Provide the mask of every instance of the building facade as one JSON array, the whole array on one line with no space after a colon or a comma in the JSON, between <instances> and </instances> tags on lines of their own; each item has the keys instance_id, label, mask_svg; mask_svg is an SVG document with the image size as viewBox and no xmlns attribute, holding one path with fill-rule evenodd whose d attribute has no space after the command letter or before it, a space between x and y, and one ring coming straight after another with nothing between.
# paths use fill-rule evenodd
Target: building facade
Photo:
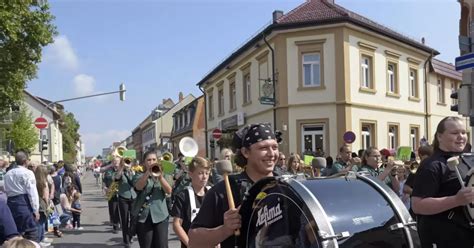
<instances>
[{"instance_id":1,"label":"building facade","mask_svg":"<svg viewBox=\"0 0 474 248\"><path fill-rule=\"evenodd\" d=\"M202 96L197 98L179 110L174 113L173 118L173 129L171 134L172 152L176 156L180 151L179 147L179 143L183 137L190 137L194 139L198 145L198 152L197 156L206 157L206 147L205 130L204 97Z\"/></svg>"},{"instance_id":2,"label":"building facade","mask_svg":"<svg viewBox=\"0 0 474 248\"><path fill-rule=\"evenodd\" d=\"M273 13L274 22L263 30L215 68L198 83L205 93L207 120L207 139L212 143L212 130L218 128L229 134L246 123L268 122L283 132L280 148L286 154L293 152L300 154L307 150L321 150L326 155L336 156L339 146L345 143L344 134L350 130L357 136L351 147L354 151L371 147L395 149L400 146L411 146L415 151L423 138L432 139L433 132L441 117L458 114L450 111L448 102L451 83L459 84L459 78L448 77L432 68L432 57L439 53L421 42L415 41L329 1L309 0L286 14L278 11ZM210 157L219 153L220 146L213 151L209 145ZM440 96L445 102L436 102L439 87ZM271 101L275 91L275 106ZM439 78L442 85L438 86Z\"/></svg>"}]
</instances>

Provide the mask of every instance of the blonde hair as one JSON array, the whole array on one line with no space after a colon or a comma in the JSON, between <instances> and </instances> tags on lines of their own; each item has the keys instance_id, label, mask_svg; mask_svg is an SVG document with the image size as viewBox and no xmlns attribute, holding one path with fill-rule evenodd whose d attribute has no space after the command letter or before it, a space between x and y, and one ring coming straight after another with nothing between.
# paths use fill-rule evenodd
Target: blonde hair
<instances>
[{"instance_id":1,"label":"blonde hair","mask_svg":"<svg viewBox=\"0 0 474 248\"><path fill-rule=\"evenodd\" d=\"M16 237L15 237L5 242L2 247L5 248L34 248L41 247L38 245L34 242L24 238L20 236Z\"/></svg>"},{"instance_id":2,"label":"blonde hair","mask_svg":"<svg viewBox=\"0 0 474 248\"><path fill-rule=\"evenodd\" d=\"M194 172L197 168L201 168L205 169L210 170L211 166L210 167L210 162L204 158L200 157L194 157L190 163L188 164L189 168L188 168L190 172Z\"/></svg>"},{"instance_id":3,"label":"blonde hair","mask_svg":"<svg viewBox=\"0 0 474 248\"><path fill-rule=\"evenodd\" d=\"M225 159L225 155L228 153L232 154L231 155L232 158L233 153L231 149L227 148L226 148L222 149L222 150L220 154L220 159L223 160Z\"/></svg>"},{"instance_id":4,"label":"blonde hair","mask_svg":"<svg viewBox=\"0 0 474 248\"><path fill-rule=\"evenodd\" d=\"M73 200L75 201L80 199L81 195L82 194L78 191L76 191L73 195Z\"/></svg>"},{"instance_id":5,"label":"blonde hair","mask_svg":"<svg viewBox=\"0 0 474 248\"><path fill-rule=\"evenodd\" d=\"M287 170L292 173L302 172L303 170L300 157L298 154L292 154L287 161ZM299 165L298 167L295 172L292 166L293 161L295 161L299 163Z\"/></svg>"}]
</instances>

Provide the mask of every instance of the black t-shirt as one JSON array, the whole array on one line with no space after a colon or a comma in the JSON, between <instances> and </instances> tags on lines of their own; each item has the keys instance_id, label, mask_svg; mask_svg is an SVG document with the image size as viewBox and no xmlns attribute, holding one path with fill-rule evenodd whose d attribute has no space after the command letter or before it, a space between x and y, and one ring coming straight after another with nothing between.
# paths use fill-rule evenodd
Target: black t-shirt
<instances>
[{"instance_id":1,"label":"black t-shirt","mask_svg":"<svg viewBox=\"0 0 474 248\"><path fill-rule=\"evenodd\" d=\"M431 197L436 198L456 195L461 188L461 186L457 178L455 171L450 170L447 164L447 159L458 154L448 153L435 148L434 154L422 162L416 173L412 196L416 197L425 198ZM438 214L430 215L418 215L418 230L422 241L428 239L432 243L452 241L459 242L458 238L454 236L460 233L465 232L474 234L474 231L463 228L467 226L467 219L464 214L462 205ZM446 229L449 225L449 229L460 228L458 232L450 232L454 235L447 234ZM453 210L451 218L447 217Z\"/></svg>"},{"instance_id":2,"label":"black t-shirt","mask_svg":"<svg viewBox=\"0 0 474 248\"><path fill-rule=\"evenodd\" d=\"M412 188L413 189L415 182L415 178L416 174L414 173L410 173L407 178L405 182L405 186L406 185Z\"/></svg>"},{"instance_id":3,"label":"black t-shirt","mask_svg":"<svg viewBox=\"0 0 474 248\"><path fill-rule=\"evenodd\" d=\"M182 224L183 230L187 233L191 225L191 207L188 189L186 188L177 194L172 209L170 213L171 216L180 218L183 220ZM202 204L204 197L205 196L199 196L193 191L194 193L196 208L200 208ZM182 243L181 241L182 247L187 247Z\"/></svg>"},{"instance_id":4,"label":"black t-shirt","mask_svg":"<svg viewBox=\"0 0 474 248\"><path fill-rule=\"evenodd\" d=\"M194 220L191 225L191 229L203 227L206 228L214 228L224 224L223 217L224 213L229 209L226 193L224 180L218 183L207 192L205 196L199 212ZM221 243L221 248L233 248L235 245L235 237L233 234ZM253 183L245 172L232 176L236 181L245 180L252 185ZM235 206L238 207L241 203L242 200L240 194L233 189L233 194Z\"/></svg>"}]
</instances>

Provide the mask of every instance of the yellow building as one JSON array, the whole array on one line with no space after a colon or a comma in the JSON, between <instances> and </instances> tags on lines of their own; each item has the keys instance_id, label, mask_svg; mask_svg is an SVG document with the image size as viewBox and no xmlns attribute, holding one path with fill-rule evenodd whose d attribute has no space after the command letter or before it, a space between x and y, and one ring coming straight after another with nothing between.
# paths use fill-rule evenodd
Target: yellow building
<instances>
[{"instance_id":1,"label":"yellow building","mask_svg":"<svg viewBox=\"0 0 474 248\"><path fill-rule=\"evenodd\" d=\"M245 124L259 122L277 123L275 128L283 131L280 149L287 154L291 152L301 153L308 149L314 151L321 149L327 155L335 156L340 145L344 143L343 134L348 131L355 133L356 138L352 146L353 151L371 146L394 149L400 146L411 146L416 149L422 136L431 140L437 124L442 117L455 114L449 110L451 83L455 86L460 80L458 73L451 71L448 77L435 68L437 64L446 64L436 60L429 62L438 52L422 43L411 39L329 1L321 0L308 0L285 15L280 11L273 12L273 22L236 51L201 80L198 85L205 92L208 139L212 140L212 130L219 128L230 137L232 131ZM270 105L273 92L273 81L275 85L276 105ZM218 155L219 149L215 149L208 156ZM438 87L441 97L437 100ZM437 79L442 82L439 88Z\"/></svg>"}]
</instances>

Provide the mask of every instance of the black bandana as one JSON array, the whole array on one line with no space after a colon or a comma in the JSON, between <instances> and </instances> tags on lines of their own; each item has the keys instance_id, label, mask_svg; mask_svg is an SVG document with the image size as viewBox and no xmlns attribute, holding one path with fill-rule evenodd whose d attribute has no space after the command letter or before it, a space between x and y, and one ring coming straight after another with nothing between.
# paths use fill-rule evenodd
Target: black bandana
<instances>
[{"instance_id":1,"label":"black bandana","mask_svg":"<svg viewBox=\"0 0 474 248\"><path fill-rule=\"evenodd\" d=\"M234 140L234 144L236 148L249 147L253 144L265 140L272 139L276 139L275 135L271 127L268 123L260 123L248 125L240 129L235 133Z\"/></svg>"}]
</instances>

